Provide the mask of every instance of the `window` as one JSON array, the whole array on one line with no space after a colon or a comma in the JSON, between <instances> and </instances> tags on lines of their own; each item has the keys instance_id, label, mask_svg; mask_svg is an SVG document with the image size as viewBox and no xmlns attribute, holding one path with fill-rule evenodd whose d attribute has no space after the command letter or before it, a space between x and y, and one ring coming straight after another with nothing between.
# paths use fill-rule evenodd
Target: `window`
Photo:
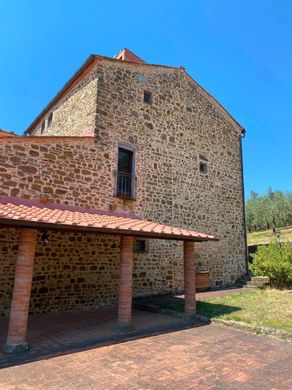
<instances>
[{"instance_id":1,"label":"window","mask_svg":"<svg viewBox=\"0 0 292 390\"><path fill-rule=\"evenodd\" d=\"M200 162L199 167L200 172L206 174L208 171L208 166L206 162Z\"/></svg>"},{"instance_id":2,"label":"window","mask_svg":"<svg viewBox=\"0 0 292 390\"><path fill-rule=\"evenodd\" d=\"M42 135L45 129L45 121L43 121L41 125L41 133Z\"/></svg>"},{"instance_id":3,"label":"window","mask_svg":"<svg viewBox=\"0 0 292 390\"><path fill-rule=\"evenodd\" d=\"M51 112L48 117L48 128L51 124L53 119L53 112Z\"/></svg>"},{"instance_id":4,"label":"window","mask_svg":"<svg viewBox=\"0 0 292 390\"><path fill-rule=\"evenodd\" d=\"M152 102L152 94L150 92L146 91L144 91L144 103L149 104L153 103Z\"/></svg>"},{"instance_id":5,"label":"window","mask_svg":"<svg viewBox=\"0 0 292 390\"><path fill-rule=\"evenodd\" d=\"M134 151L123 147L119 147L118 152L117 180L116 191L116 195L120 197L127 198L135 198L134 179L135 172L134 165Z\"/></svg>"},{"instance_id":6,"label":"window","mask_svg":"<svg viewBox=\"0 0 292 390\"><path fill-rule=\"evenodd\" d=\"M139 253L144 253L149 252L149 241L144 239L135 239L134 242L134 252Z\"/></svg>"}]
</instances>

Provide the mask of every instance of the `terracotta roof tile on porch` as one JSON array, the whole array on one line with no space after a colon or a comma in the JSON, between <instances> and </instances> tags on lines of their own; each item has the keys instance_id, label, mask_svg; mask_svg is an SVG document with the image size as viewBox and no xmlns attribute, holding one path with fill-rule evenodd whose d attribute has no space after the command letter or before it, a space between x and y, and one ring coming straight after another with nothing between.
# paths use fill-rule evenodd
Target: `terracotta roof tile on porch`
<instances>
[{"instance_id":1,"label":"terracotta roof tile on porch","mask_svg":"<svg viewBox=\"0 0 292 390\"><path fill-rule=\"evenodd\" d=\"M64 230L87 231L109 234L127 235L163 239L201 241L218 240L215 236L209 235L191 230L139 219L138 217L130 215L125 215L98 210L87 210L76 207L56 204L44 204L37 200L31 200L2 196L0 199L0 226L31 227L36 227L42 229L55 229Z\"/></svg>"}]
</instances>

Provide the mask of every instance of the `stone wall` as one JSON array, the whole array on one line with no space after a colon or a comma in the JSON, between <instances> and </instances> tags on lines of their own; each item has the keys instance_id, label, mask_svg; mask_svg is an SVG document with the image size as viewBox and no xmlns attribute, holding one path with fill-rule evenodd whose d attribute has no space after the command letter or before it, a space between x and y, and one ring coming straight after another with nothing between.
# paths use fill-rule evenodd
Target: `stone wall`
<instances>
[{"instance_id":1,"label":"stone wall","mask_svg":"<svg viewBox=\"0 0 292 390\"><path fill-rule=\"evenodd\" d=\"M128 143L137 150L137 199L135 203L136 212L144 218L186 227L221 236L220 244L198 244L198 259L204 269L210 270L212 285L223 285L233 283L238 276L245 272L243 214L241 170L240 141L241 129L219 104L188 76L183 69L126 64L121 61L117 62L107 61L97 69L98 78L96 136L100 145L107 145L112 163L114 168L118 142ZM182 285L182 264L176 244L172 243L172 256L171 254L174 285L178 287ZM152 105L145 104L143 100L144 91L152 92ZM208 166L207 175L199 171L200 162L206 162Z\"/></svg>"},{"instance_id":2,"label":"stone wall","mask_svg":"<svg viewBox=\"0 0 292 390\"><path fill-rule=\"evenodd\" d=\"M97 90L97 83L96 70L91 72L75 84L66 95L59 100L43 117L35 126L32 130L32 135L63 135L90 134L94 134L95 127L96 105L95 105ZM48 120L50 113L52 116L52 122ZM43 121L45 126L43 130L41 129Z\"/></svg>"},{"instance_id":3,"label":"stone wall","mask_svg":"<svg viewBox=\"0 0 292 390\"><path fill-rule=\"evenodd\" d=\"M30 307L30 312L41 313L82 308L109 306L115 304L117 297L117 290L119 255L119 239L103 235L67 233L61 232L48 232L49 239L47 245L42 242L39 235L36 251ZM1 281L0 286L0 315L8 315L10 308L19 234L16 229L0 229L0 251L1 255L0 270Z\"/></svg>"},{"instance_id":4,"label":"stone wall","mask_svg":"<svg viewBox=\"0 0 292 390\"><path fill-rule=\"evenodd\" d=\"M49 231L47 244L42 242L40 233L38 237L35 259L30 306L30 313L45 313L59 311L115 306L117 301L119 258L119 248L120 242L119 237L88 233L61 232ZM172 273L167 266L167 262L154 265L158 259L152 259L152 263L146 254L134 254L133 283L133 296L139 296L155 292L162 293L166 290L172 291ZM13 228L2 228L0 234L0 316L9 316L11 303L17 254L19 234L18 230ZM153 240L151 246L157 246L157 240Z\"/></svg>"},{"instance_id":5,"label":"stone wall","mask_svg":"<svg viewBox=\"0 0 292 390\"><path fill-rule=\"evenodd\" d=\"M39 199L41 194L47 194L52 202L78 206L86 208L95 208L108 209L113 192L111 180L112 168L106 148L98 143L93 137L15 137L13 143L12 138L1 139L0 148L0 195L7 195L30 199L35 198Z\"/></svg>"},{"instance_id":6,"label":"stone wall","mask_svg":"<svg viewBox=\"0 0 292 390\"><path fill-rule=\"evenodd\" d=\"M122 211L136 214L142 218L189 228L220 236L220 242L196 244L197 258L203 269L210 270L211 286L231 284L245 272L243 217L240 148L240 128L232 118L181 69L128 64L121 61L104 61L91 72L93 80L83 88L96 83L96 94L85 95L78 103L81 111L92 104L93 95L95 110L94 138L79 137L83 132L84 126L63 125L54 129L54 133L61 137L18 137L11 139L3 139L0 145L0 194L30 198L37 198L43 193L47 193L51 201L88 208ZM136 255L135 275L140 275L135 283L136 294L143 295L182 290L183 284L182 243L151 240L149 253ZM119 142L127 143L136 150L136 200L123 200L114 196L117 150ZM143 100L144 89L152 93L152 105L146 104ZM208 164L208 173L201 173L199 169L200 161ZM110 294L102 299L106 303L112 299ZM71 115L64 105L65 118ZM76 114L72 105L72 118ZM63 108L61 102L59 106L60 114ZM76 137L63 137L69 134Z\"/></svg>"}]
</instances>

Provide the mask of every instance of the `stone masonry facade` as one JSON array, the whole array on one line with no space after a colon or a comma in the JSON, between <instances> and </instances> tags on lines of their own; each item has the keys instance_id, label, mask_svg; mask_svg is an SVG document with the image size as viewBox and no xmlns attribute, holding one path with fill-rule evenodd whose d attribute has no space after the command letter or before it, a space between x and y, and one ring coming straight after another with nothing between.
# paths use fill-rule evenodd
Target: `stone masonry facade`
<instances>
[{"instance_id":1,"label":"stone masonry facade","mask_svg":"<svg viewBox=\"0 0 292 390\"><path fill-rule=\"evenodd\" d=\"M45 193L54 202L94 209L110 210L135 214L141 218L192 229L219 236L220 242L196 244L196 259L204 270L210 270L211 286L230 285L245 272L245 247L243 215L240 139L240 127L219 104L188 76L184 69L127 63L123 61L98 57L91 69L66 92L32 129L32 137L2 138L0 142L0 194L25 198L38 198ZM32 291L31 312L41 312L115 305L117 298L119 242L118 237L89 234L81 234L50 231L47 246L38 240ZM183 287L183 266L182 243L163 240L149 240L149 252L134 255L134 295L149 295L180 291ZM6 228L0 230L0 299L0 315L7 315L11 297L17 249L17 229ZM118 146L121 142L135 149L136 171L136 196L133 201L115 197L115 189ZM144 90L152 94L152 104L143 103ZM207 164L207 174L199 171L200 162ZM54 117L49 125L47 118L51 111ZM46 124L41 134L42 120Z\"/></svg>"}]
</instances>

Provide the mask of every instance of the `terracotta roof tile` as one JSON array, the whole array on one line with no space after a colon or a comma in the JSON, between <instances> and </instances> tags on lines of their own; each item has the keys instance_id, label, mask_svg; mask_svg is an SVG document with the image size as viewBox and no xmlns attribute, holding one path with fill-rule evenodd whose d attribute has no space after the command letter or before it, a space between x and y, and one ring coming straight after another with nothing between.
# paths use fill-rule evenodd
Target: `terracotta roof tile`
<instances>
[{"instance_id":1,"label":"terracotta roof tile","mask_svg":"<svg viewBox=\"0 0 292 390\"><path fill-rule=\"evenodd\" d=\"M182 228L139 219L135 216L131 216L127 215L123 216L98 210L88 210L67 206L55 204L43 204L38 201L6 197L0 197L0 225L10 225L20 227L28 226L39 228L94 231L107 234L129 235L154 238L198 241L217 240L214 236Z\"/></svg>"},{"instance_id":2,"label":"terracotta roof tile","mask_svg":"<svg viewBox=\"0 0 292 390\"><path fill-rule=\"evenodd\" d=\"M7 136L11 137L15 137L17 135L13 133L14 132L6 131L0 128L0 137L7 137Z\"/></svg>"}]
</instances>

